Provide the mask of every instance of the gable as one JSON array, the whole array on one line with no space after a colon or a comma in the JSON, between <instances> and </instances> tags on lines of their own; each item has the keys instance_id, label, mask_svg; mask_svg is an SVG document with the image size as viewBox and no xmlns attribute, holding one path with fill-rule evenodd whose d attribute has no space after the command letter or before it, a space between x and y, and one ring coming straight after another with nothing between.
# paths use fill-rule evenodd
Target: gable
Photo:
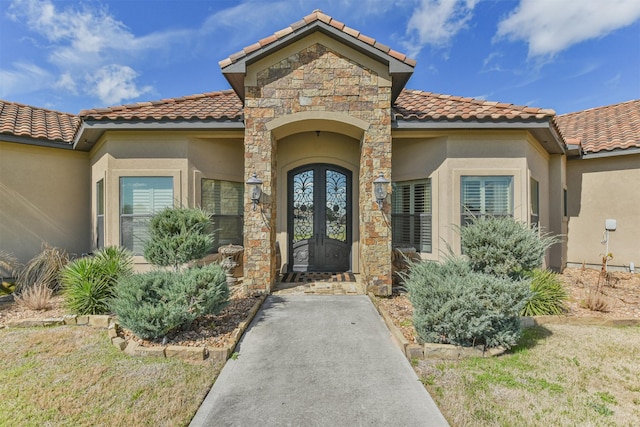
<instances>
[{"instance_id":1,"label":"gable","mask_svg":"<svg viewBox=\"0 0 640 427\"><path fill-rule=\"evenodd\" d=\"M220 62L220 69L242 101L245 97L245 77L249 77L252 83L248 70L251 65L311 35L321 34L358 53L372 59L385 67L391 78L392 99L396 98L400 93L413 72L415 62L404 55L389 48L362 34L358 31L352 29L317 10L302 20L234 54Z\"/></svg>"}]
</instances>

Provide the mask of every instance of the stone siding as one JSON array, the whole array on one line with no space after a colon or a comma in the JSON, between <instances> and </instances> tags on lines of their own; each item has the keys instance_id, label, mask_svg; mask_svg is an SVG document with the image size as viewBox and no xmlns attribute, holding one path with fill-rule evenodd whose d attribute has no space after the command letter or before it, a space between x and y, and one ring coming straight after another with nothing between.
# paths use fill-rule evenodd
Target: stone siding
<instances>
[{"instance_id":1,"label":"stone siding","mask_svg":"<svg viewBox=\"0 0 640 427\"><path fill-rule=\"evenodd\" d=\"M372 182L381 172L389 179L391 170L391 88L373 71L320 44L313 44L257 73L257 85L245 87L245 178L247 179L255 172L263 182L263 196L260 211L255 211L247 195L245 202L245 282L248 289L268 291L276 279L275 246L276 212L276 156L277 142L265 124L276 118L307 111L325 111L345 114L371 123L361 141L360 176L358 180L360 188L360 216L361 262L363 277L368 286L377 294L389 294L391 290L391 235L388 223L389 205L384 208L386 217L380 212L374 199Z\"/></svg>"}]
</instances>

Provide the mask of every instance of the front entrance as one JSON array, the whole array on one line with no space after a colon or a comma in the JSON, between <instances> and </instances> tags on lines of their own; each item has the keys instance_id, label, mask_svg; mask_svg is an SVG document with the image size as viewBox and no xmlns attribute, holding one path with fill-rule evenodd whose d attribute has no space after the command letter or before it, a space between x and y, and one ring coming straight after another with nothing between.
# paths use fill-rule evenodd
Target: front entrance
<instances>
[{"instance_id":1,"label":"front entrance","mask_svg":"<svg viewBox=\"0 0 640 427\"><path fill-rule=\"evenodd\" d=\"M325 164L312 164L296 168L288 173L288 202L289 270L296 272L310 271L321 272L342 272L349 271L351 267L351 250L352 240L351 236L352 176L349 170L333 165Z\"/></svg>"}]
</instances>

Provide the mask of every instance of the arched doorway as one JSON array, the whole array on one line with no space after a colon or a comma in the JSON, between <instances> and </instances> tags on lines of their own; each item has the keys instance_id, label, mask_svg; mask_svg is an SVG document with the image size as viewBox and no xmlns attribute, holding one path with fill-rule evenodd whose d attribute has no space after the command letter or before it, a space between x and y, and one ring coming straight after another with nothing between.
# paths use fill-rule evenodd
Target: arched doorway
<instances>
[{"instance_id":1,"label":"arched doorway","mask_svg":"<svg viewBox=\"0 0 640 427\"><path fill-rule=\"evenodd\" d=\"M352 176L351 171L335 165L320 163L303 165L288 172L288 215L289 271L344 272L351 270L352 222Z\"/></svg>"}]
</instances>

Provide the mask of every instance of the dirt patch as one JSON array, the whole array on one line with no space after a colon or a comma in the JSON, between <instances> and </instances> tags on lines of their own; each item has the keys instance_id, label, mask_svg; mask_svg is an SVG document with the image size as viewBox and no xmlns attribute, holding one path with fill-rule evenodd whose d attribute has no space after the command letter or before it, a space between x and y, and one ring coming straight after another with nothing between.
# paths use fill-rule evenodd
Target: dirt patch
<instances>
[{"instance_id":1,"label":"dirt patch","mask_svg":"<svg viewBox=\"0 0 640 427\"><path fill-rule=\"evenodd\" d=\"M600 270L573 268L567 268L560 277L569 294L568 309L566 316L575 317L596 317L606 319L640 319L640 274L634 274L623 272L610 272L607 278L599 288L603 298L608 306L607 311L593 311L585 307L585 301L589 295L595 293L600 275ZM411 321L413 313L413 308L405 293L398 293L388 298L379 298L380 305L388 312L394 323L402 332L405 338L412 343L418 343L417 335Z\"/></svg>"},{"instance_id":2,"label":"dirt patch","mask_svg":"<svg viewBox=\"0 0 640 427\"><path fill-rule=\"evenodd\" d=\"M232 333L237 328L239 323L246 319L251 309L258 300L258 296L247 296L239 290L232 292L229 304L218 314L214 316L205 316L197 320L189 331L179 331L168 336L165 344L170 345L216 348L223 348L232 342ZM0 298L0 329L10 321L29 318L59 318L68 314L64 308L64 301L62 296L58 295L52 298L50 309L37 311L25 309L14 302L12 298ZM123 328L123 336L128 339L134 339L146 347L157 345L162 345L162 340L150 341L138 339L129 331Z\"/></svg>"}]
</instances>

